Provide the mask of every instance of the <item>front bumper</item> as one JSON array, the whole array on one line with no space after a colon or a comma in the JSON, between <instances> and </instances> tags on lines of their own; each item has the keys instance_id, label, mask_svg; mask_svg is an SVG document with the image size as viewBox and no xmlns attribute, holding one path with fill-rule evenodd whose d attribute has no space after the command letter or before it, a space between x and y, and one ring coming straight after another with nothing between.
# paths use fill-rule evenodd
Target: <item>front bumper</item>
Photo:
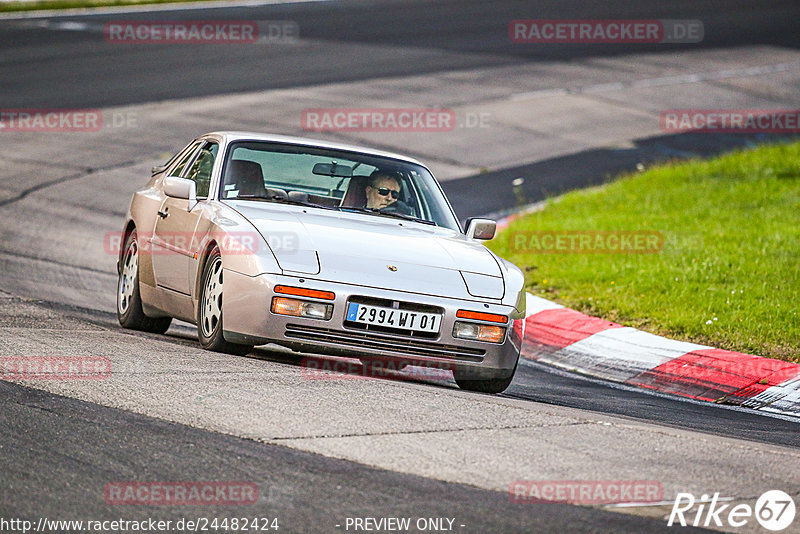
<instances>
[{"instance_id":1,"label":"front bumper","mask_svg":"<svg viewBox=\"0 0 800 534\"><path fill-rule=\"evenodd\" d=\"M510 306L475 300L456 299L314 280L293 276L267 274L251 277L226 269L223 304L224 336L227 341L256 345L274 343L302 352L328 354L360 358L390 358L414 365L427 365L485 372L505 375L516 367L521 345L524 311ZM351 299L399 302L438 309L444 313L439 333L429 335L368 328L346 321L346 305ZM312 319L274 314L270 311L275 285L282 285L334 292L335 300L306 299L333 304L333 314L329 320ZM492 343L461 339L453 337L453 329L459 309L506 315L513 319L506 326L506 334L502 343Z\"/></svg>"}]
</instances>

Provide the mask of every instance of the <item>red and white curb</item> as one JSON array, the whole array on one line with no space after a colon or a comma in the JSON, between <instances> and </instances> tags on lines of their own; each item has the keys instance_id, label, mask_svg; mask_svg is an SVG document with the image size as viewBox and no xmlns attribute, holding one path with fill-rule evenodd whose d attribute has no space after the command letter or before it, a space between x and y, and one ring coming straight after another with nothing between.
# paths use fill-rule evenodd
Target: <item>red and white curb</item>
<instances>
[{"instance_id":1,"label":"red and white curb","mask_svg":"<svg viewBox=\"0 0 800 534\"><path fill-rule=\"evenodd\" d=\"M580 313L528 293L523 345L521 353L523 357L599 378L705 401L739 405L759 410L800 417L800 365L773 359L719 349L687 342L676 341Z\"/></svg>"}]
</instances>

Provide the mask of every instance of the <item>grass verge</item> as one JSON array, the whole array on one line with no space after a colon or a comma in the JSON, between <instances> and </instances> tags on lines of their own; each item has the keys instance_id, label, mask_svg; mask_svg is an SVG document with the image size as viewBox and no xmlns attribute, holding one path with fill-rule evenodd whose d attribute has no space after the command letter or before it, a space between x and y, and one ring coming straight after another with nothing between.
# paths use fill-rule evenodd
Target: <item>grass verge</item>
<instances>
[{"instance_id":1,"label":"grass verge","mask_svg":"<svg viewBox=\"0 0 800 534\"><path fill-rule=\"evenodd\" d=\"M800 363L800 143L764 146L735 152L707 161L695 160L662 165L597 188L575 191L550 200L542 211L518 218L488 246L525 270L528 291L583 312L668 337ZM645 246L649 235L661 236L663 247L655 252L641 247L638 252L603 252L603 247L621 246L626 235L643 234Z\"/></svg>"}]
</instances>

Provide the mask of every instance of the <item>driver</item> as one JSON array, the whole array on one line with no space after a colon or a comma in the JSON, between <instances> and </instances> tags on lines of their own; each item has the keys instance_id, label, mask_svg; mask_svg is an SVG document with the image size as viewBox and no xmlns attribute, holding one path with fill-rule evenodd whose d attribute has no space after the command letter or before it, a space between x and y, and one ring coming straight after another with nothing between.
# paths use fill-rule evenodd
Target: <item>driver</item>
<instances>
[{"instance_id":1,"label":"driver","mask_svg":"<svg viewBox=\"0 0 800 534\"><path fill-rule=\"evenodd\" d=\"M379 169L374 171L369 178L368 184L365 188L366 200L367 198L366 207L374 209L383 209L395 203L399 197L401 185L398 177Z\"/></svg>"}]
</instances>

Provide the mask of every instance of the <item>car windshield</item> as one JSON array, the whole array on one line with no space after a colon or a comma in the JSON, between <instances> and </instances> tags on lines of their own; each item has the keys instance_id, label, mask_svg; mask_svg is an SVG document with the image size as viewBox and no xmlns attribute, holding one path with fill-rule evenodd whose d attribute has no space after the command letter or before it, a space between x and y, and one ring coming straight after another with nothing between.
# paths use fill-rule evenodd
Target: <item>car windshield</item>
<instances>
[{"instance_id":1,"label":"car windshield","mask_svg":"<svg viewBox=\"0 0 800 534\"><path fill-rule=\"evenodd\" d=\"M378 216L395 217L460 230L458 223L441 190L431 174L422 166L394 159L353 152L267 142L247 141L232 143L228 149L223 169L223 179L219 197L223 200L244 200L278 202L307 205L316 208L358 212Z\"/></svg>"}]
</instances>

